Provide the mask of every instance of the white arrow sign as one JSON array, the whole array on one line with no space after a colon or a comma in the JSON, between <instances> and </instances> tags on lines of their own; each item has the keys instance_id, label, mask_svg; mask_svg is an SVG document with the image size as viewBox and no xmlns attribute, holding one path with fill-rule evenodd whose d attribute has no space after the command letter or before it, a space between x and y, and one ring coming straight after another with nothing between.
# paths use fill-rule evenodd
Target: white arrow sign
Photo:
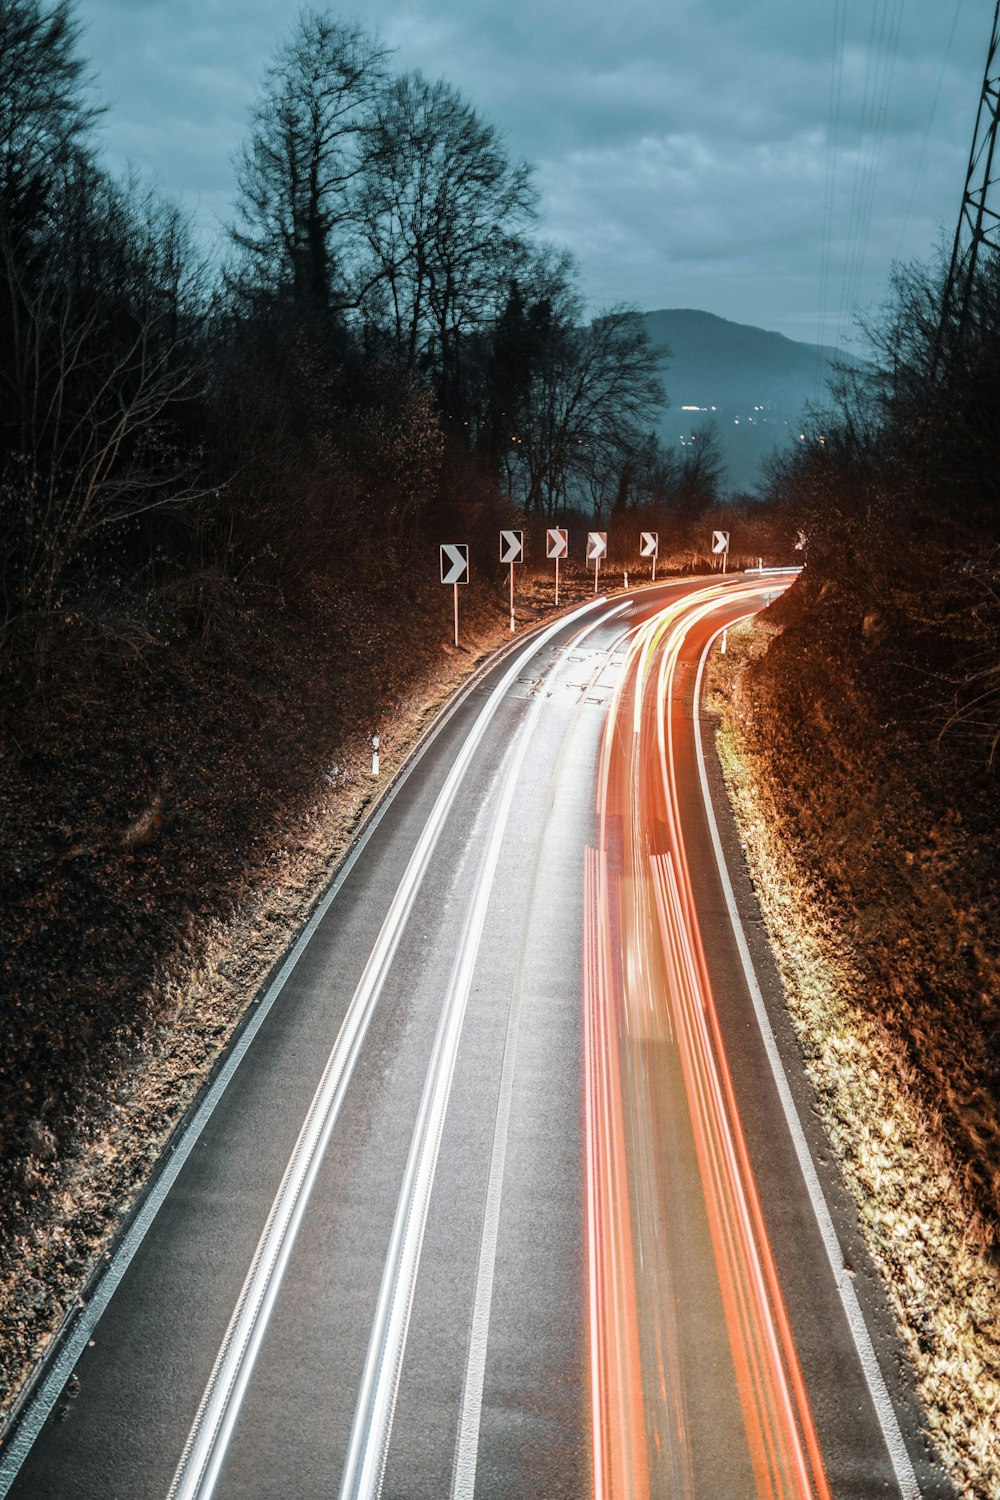
<instances>
[{"instance_id":1,"label":"white arrow sign","mask_svg":"<svg viewBox=\"0 0 1000 1500\"><path fill-rule=\"evenodd\" d=\"M468 544L440 544L440 564L442 584L468 584Z\"/></svg>"},{"instance_id":2,"label":"white arrow sign","mask_svg":"<svg viewBox=\"0 0 1000 1500\"><path fill-rule=\"evenodd\" d=\"M568 545L568 534L566 529L561 528L547 529L546 554L548 558L560 558L567 555Z\"/></svg>"},{"instance_id":3,"label":"white arrow sign","mask_svg":"<svg viewBox=\"0 0 1000 1500\"><path fill-rule=\"evenodd\" d=\"M658 554L658 533L645 531L641 532L640 555L644 557L656 557Z\"/></svg>"},{"instance_id":4,"label":"white arrow sign","mask_svg":"<svg viewBox=\"0 0 1000 1500\"><path fill-rule=\"evenodd\" d=\"M500 563L505 564L519 563L523 561L523 530L500 530Z\"/></svg>"},{"instance_id":5,"label":"white arrow sign","mask_svg":"<svg viewBox=\"0 0 1000 1500\"><path fill-rule=\"evenodd\" d=\"M587 561L596 561L603 557L607 550L607 534L603 532L588 532L588 538L586 556Z\"/></svg>"},{"instance_id":6,"label":"white arrow sign","mask_svg":"<svg viewBox=\"0 0 1000 1500\"><path fill-rule=\"evenodd\" d=\"M712 536L712 553L717 554L727 552L729 548L729 535L728 531L714 530Z\"/></svg>"}]
</instances>

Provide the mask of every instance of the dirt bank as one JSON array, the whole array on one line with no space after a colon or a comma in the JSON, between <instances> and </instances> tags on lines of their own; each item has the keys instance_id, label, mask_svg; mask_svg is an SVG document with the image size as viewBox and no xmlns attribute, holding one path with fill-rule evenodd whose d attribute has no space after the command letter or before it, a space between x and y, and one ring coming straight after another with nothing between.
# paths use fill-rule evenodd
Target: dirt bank
<instances>
[{"instance_id":1,"label":"dirt bank","mask_svg":"<svg viewBox=\"0 0 1000 1500\"><path fill-rule=\"evenodd\" d=\"M260 987L326 884L366 811L442 703L486 655L510 638L504 589L487 582L463 590L459 650L453 646L450 589L313 579L292 607L260 595L250 600L215 577L186 580L130 618L67 617L8 687L0 743L0 907L3 1047L0 1051L0 1424L8 1418L31 1373L119 1230L172 1130L190 1105ZM521 626L552 611L551 579L518 579ZM561 605L588 595L583 569L563 579ZM372 733L380 735L380 780L371 778Z\"/></svg>"},{"instance_id":2,"label":"dirt bank","mask_svg":"<svg viewBox=\"0 0 1000 1500\"><path fill-rule=\"evenodd\" d=\"M730 634L728 656L715 660L713 690L722 715L719 746L748 861L758 891L823 1119L859 1208L863 1227L913 1360L932 1439L964 1498L987 1500L1000 1494L1000 1320L998 1062L1000 891L997 867L998 786L983 763L937 737L920 706L920 683L901 679L891 651L866 656L862 622L805 590L776 605L760 623Z\"/></svg>"}]
</instances>

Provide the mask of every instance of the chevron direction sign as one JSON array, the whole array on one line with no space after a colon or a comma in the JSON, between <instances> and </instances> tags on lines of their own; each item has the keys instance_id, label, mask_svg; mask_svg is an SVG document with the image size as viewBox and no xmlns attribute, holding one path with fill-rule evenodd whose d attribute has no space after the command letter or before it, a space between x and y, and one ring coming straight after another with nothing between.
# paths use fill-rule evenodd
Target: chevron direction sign
<instances>
[{"instance_id":1,"label":"chevron direction sign","mask_svg":"<svg viewBox=\"0 0 1000 1500\"><path fill-rule=\"evenodd\" d=\"M500 564L509 564L510 629L513 634L515 628L514 587L514 565L523 562L523 530L500 530Z\"/></svg>"},{"instance_id":2,"label":"chevron direction sign","mask_svg":"<svg viewBox=\"0 0 1000 1500\"><path fill-rule=\"evenodd\" d=\"M440 549L441 584L467 584L469 580L468 544L441 544Z\"/></svg>"},{"instance_id":3,"label":"chevron direction sign","mask_svg":"<svg viewBox=\"0 0 1000 1500\"><path fill-rule=\"evenodd\" d=\"M641 532L640 555L644 557L657 557L658 553L658 533L654 532L644 531Z\"/></svg>"},{"instance_id":4,"label":"chevron direction sign","mask_svg":"<svg viewBox=\"0 0 1000 1500\"><path fill-rule=\"evenodd\" d=\"M500 530L500 563L505 564L523 563L523 530Z\"/></svg>"},{"instance_id":5,"label":"chevron direction sign","mask_svg":"<svg viewBox=\"0 0 1000 1500\"><path fill-rule=\"evenodd\" d=\"M559 599L559 563L560 559L567 556L568 548L568 531L564 528L548 528L546 535L546 557L555 560L555 603L558 607Z\"/></svg>"},{"instance_id":6,"label":"chevron direction sign","mask_svg":"<svg viewBox=\"0 0 1000 1500\"><path fill-rule=\"evenodd\" d=\"M729 547L729 535L728 531L714 530L712 534L712 550L713 554L720 554L728 551Z\"/></svg>"},{"instance_id":7,"label":"chevron direction sign","mask_svg":"<svg viewBox=\"0 0 1000 1500\"><path fill-rule=\"evenodd\" d=\"M587 562L593 561L595 565L595 572L594 593L598 592L598 585L600 561L607 551L607 534L603 532L589 532L586 553Z\"/></svg>"}]
</instances>

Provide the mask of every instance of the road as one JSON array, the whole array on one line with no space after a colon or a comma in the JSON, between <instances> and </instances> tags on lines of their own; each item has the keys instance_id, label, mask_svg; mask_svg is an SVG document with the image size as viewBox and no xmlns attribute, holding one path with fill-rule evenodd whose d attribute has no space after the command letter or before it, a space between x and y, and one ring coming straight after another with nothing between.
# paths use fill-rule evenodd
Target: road
<instances>
[{"instance_id":1,"label":"road","mask_svg":"<svg viewBox=\"0 0 1000 1500\"><path fill-rule=\"evenodd\" d=\"M441 719L347 860L165 1168L54 1373L0 1463L0 1491L19 1500L375 1496L410 1500L675 1496L714 1499L949 1494L916 1436L917 1414L880 1298L819 1134L759 927L735 922L729 906L754 914L724 810L706 811L717 769L700 754L695 685L709 640L789 580L739 578L660 585L629 600L599 599L535 633L475 679ZM733 891L719 868L728 848Z\"/></svg>"}]
</instances>

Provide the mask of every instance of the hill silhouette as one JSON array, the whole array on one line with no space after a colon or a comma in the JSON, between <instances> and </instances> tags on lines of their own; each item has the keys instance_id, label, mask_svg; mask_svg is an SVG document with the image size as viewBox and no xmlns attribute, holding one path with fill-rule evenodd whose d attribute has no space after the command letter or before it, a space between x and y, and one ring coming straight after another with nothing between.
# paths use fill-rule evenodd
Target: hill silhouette
<instances>
[{"instance_id":1,"label":"hill silhouette","mask_svg":"<svg viewBox=\"0 0 1000 1500\"><path fill-rule=\"evenodd\" d=\"M806 405L823 406L827 400L827 383L834 363L858 363L839 349L795 341L775 332L735 322L704 311L689 309L660 309L643 315L652 342L666 345L670 352L664 361L665 383L670 403L657 428L665 443L679 450L702 428L715 421L727 469L727 484L733 489L751 489L756 483L762 458L798 439Z\"/></svg>"}]
</instances>

